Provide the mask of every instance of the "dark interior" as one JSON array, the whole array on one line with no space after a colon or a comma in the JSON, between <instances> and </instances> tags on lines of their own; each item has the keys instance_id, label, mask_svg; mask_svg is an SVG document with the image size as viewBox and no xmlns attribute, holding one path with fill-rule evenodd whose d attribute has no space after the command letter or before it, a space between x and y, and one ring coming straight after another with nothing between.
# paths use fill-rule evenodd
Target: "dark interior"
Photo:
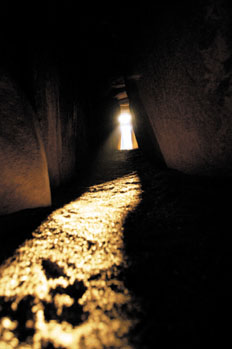
<instances>
[{"instance_id":1,"label":"dark interior","mask_svg":"<svg viewBox=\"0 0 232 349\"><path fill-rule=\"evenodd\" d=\"M230 283L231 273L231 230L232 118L232 22L231 2L225 0L187 1L143 1L130 4L115 2L102 3L98 2L54 1L23 1L2 3L0 11L0 232L0 262L4 264L9 257L17 258L17 248L32 237L32 233L53 211L78 198L91 186L106 183L137 172L141 185L141 200L136 209L130 211L124 221L124 248L130 266L115 273L136 300L132 308L126 307L123 311L137 322L127 335L132 348L155 348L156 344L171 339L186 339L186 348L202 338L207 343L230 339L231 289ZM118 147L118 116L120 111L130 108L138 149L119 152ZM30 341L34 333L25 331L28 312L24 320L19 311L12 311L12 299L0 294L0 318L9 316L20 323L15 331L20 343ZM78 306L59 317L51 305L43 301L47 321L56 319L60 323L65 319L75 327L82 323L75 317L79 310ZM41 262L48 279L62 276L63 271L49 261ZM58 348L51 340L41 344L41 348ZM85 290L84 282L71 285L83 294ZM112 346L101 344L100 348L124 348L124 344ZM68 287L54 292L73 295ZM29 309L35 300L25 301L25 309ZM97 348L84 344L79 348ZM99 276L93 275L91 282Z\"/></svg>"}]
</instances>

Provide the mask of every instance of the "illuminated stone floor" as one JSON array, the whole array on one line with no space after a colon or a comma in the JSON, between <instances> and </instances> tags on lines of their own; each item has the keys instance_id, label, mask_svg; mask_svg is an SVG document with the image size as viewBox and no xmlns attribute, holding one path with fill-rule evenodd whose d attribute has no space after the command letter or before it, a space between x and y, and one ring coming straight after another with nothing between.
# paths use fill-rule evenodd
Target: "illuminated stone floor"
<instances>
[{"instance_id":1,"label":"illuminated stone floor","mask_svg":"<svg viewBox=\"0 0 232 349\"><path fill-rule=\"evenodd\" d=\"M123 243L123 223L128 212L133 210L140 201L140 181L135 171L120 178L97 185L90 186L85 193L75 200L55 211L32 233L32 237L23 244L1 267L1 274L0 291L2 304L1 337L0 348L42 348L51 343L54 347L67 348L96 348L109 347L130 348L126 336L132 324L132 320L128 317L126 309L131 307L131 296L128 290L117 277L121 269L126 267L127 263Z\"/></svg>"},{"instance_id":2,"label":"illuminated stone floor","mask_svg":"<svg viewBox=\"0 0 232 349\"><path fill-rule=\"evenodd\" d=\"M88 186L66 188L68 198L71 190L77 199L67 200L65 205L58 208L62 200L56 197L54 209L44 222L26 236L14 253L2 263L0 286L0 349L21 348L89 348L93 349L110 348L153 348L162 339L187 336L189 340L203 334L212 337L217 323L217 329L224 313L222 297L229 295L228 280L230 260L229 248L231 241L228 234L229 211L226 205L226 196L232 192L227 180L212 180L185 176L171 170L159 169L147 163L142 157L140 151L115 152L96 164L94 176L88 180ZM36 215L33 210L24 213L24 218ZM15 222L13 235L17 235L17 224ZM11 246L11 235L7 242ZM218 238L218 231L223 243Z\"/></svg>"}]
</instances>

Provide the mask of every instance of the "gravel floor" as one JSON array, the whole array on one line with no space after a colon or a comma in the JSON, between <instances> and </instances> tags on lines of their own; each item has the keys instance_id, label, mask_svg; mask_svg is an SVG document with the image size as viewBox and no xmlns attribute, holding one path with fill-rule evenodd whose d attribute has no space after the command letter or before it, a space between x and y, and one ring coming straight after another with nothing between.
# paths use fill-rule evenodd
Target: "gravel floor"
<instances>
[{"instance_id":1,"label":"gravel floor","mask_svg":"<svg viewBox=\"0 0 232 349\"><path fill-rule=\"evenodd\" d=\"M53 208L28 210L0 218L2 239L1 247L0 314L0 349L17 348L97 348L153 348L170 340L185 341L186 347L190 347L197 340L210 342L217 339L224 340L230 338L231 290L230 284L231 272L230 202L232 189L230 178L207 178L187 176L172 170L158 168L148 163L139 150L99 154L98 160L93 164L91 176L63 188L53 198Z\"/></svg>"}]
</instances>

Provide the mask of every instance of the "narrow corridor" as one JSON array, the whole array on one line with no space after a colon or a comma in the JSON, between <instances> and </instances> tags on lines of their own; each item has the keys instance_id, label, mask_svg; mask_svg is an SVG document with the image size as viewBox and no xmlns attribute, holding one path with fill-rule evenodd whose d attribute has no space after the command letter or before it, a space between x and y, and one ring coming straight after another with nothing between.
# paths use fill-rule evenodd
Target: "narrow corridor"
<instances>
[{"instance_id":1,"label":"narrow corridor","mask_svg":"<svg viewBox=\"0 0 232 349\"><path fill-rule=\"evenodd\" d=\"M101 160L95 164L94 177L85 180L89 185L81 189L74 186L67 189L75 197L75 190L82 193L62 207L54 210L48 217L1 266L0 295L0 349L84 348L152 348L162 339L187 337L190 342L200 334L213 337L229 308L228 299L218 300L229 292L229 288L225 286L226 278L222 278L231 262L226 250L231 238L225 234L228 218L224 195L229 195L231 188L228 183L211 179L186 176L173 170L159 169L149 164L142 156L139 150L116 152L99 156ZM222 306L224 300L228 308ZM15 235L18 230L15 222Z\"/></svg>"}]
</instances>

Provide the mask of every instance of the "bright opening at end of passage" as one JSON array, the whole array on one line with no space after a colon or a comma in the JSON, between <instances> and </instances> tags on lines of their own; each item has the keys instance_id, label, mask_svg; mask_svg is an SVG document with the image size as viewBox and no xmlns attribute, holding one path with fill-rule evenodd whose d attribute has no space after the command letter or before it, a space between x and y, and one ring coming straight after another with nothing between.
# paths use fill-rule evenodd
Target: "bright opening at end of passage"
<instances>
[{"instance_id":1,"label":"bright opening at end of passage","mask_svg":"<svg viewBox=\"0 0 232 349\"><path fill-rule=\"evenodd\" d=\"M119 150L128 150L138 148L138 146L135 135L133 129L132 122L132 118L130 113L128 112L123 112L119 115L118 119L120 126L120 137Z\"/></svg>"}]
</instances>

